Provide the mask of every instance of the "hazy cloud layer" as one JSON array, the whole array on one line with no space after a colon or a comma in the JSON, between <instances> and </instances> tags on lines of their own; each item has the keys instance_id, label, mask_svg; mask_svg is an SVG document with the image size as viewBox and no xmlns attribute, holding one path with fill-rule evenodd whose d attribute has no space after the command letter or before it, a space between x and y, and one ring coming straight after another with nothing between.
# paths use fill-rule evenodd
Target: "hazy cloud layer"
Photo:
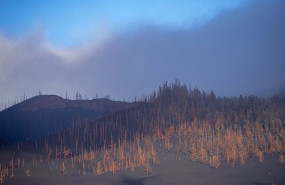
<instances>
[{"instance_id":1,"label":"hazy cloud layer","mask_svg":"<svg viewBox=\"0 0 285 185\"><path fill-rule=\"evenodd\" d=\"M176 79L208 91L212 89L219 95L233 96L233 95L258 93L269 88L276 88L282 86L285 81L285 24L284 20L285 14L285 1L259 1L246 7L230 12L226 12L202 27L198 29L174 31L158 27L146 26L134 32L126 33L122 35L110 35L100 42L92 43L81 48L61 49L53 47L47 44L40 31L35 31L21 40L14 40L0 35L0 96L2 101L11 100L25 93L32 94L40 90L44 93L64 95L65 91L69 91L69 96L73 97L76 91L86 93L90 99L97 93L101 96L108 95L116 99L129 98L146 94L167 80L172 81Z\"/></svg>"}]
</instances>

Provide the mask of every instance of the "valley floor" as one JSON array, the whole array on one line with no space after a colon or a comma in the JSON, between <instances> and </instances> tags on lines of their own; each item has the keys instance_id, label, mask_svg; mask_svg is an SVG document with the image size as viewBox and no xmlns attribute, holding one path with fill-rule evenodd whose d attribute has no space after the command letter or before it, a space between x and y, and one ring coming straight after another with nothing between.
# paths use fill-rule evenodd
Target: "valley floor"
<instances>
[{"instance_id":1,"label":"valley floor","mask_svg":"<svg viewBox=\"0 0 285 185\"><path fill-rule=\"evenodd\" d=\"M217 169L211 167L207 164L201 164L198 162L194 162L185 156L181 155L179 159L174 153L170 152L171 153L164 153L160 158L160 164L152 166L152 173L149 175L145 175L143 167L136 168L134 172L127 170L118 171L114 176L110 173L106 173L99 176L93 175L88 175L83 176L68 174L64 176L60 176L60 164L56 167L44 166L44 165L30 168L31 176L26 176L23 169L15 169L15 177L11 178L9 177L5 179L5 185L15 185L19 184L24 185L34 185L38 184L45 185L61 185L65 184L72 185L78 184L83 185L135 185L188 185L239 185L243 184L248 185L285 185L285 165L280 165L278 162L278 155L264 155L264 163L259 163L258 159L249 159L244 167L237 164L233 167L225 162Z\"/></svg>"}]
</instances>

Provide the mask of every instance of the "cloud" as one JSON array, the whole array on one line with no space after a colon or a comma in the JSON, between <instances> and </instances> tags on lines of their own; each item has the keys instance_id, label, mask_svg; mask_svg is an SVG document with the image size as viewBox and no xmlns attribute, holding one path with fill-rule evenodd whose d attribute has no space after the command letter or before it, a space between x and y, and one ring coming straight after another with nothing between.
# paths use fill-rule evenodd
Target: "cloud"
<instances>
[{"instance_id":1,"label":"cloud","mask_svg":"<svg viewBox=\"0 0 285 185\"><path fill-rule=\"evenodd\" d=\"M116 35L110 34L98 43L94 41L79 48L60 49L50 45L44 38L43 34L36 31L30 34L21 40L15 40L0 35L0 97L6 100L18 97L25 92L31 94L39 90L44 93L64 95L65 91L69 91L69 96L73 96L77 90L85 93L91 98L97 93L102 96L107 95L119 99L132 97L147 94L165 81L172 81L177 78L183 82L192 84L208 91L212 89L222 96L230 96L242 94L252 94L267 89L280 86L285 80L285 50L285 23L283 19L285 15L285 1L258 1L242 8L229 12L225 12L200 28L185 30L174 30L153 26L145 26L133 32L127 32Z\"/></svg>"}]
</instances>

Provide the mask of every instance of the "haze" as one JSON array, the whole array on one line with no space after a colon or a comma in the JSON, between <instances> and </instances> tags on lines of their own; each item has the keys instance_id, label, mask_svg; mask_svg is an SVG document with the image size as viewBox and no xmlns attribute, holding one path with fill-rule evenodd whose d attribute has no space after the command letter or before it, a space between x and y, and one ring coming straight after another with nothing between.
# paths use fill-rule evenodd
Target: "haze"
<instances>
[{"instance_id":1,"label":"haze","mask_svg":"<svg viewBox=\"0 0 285 185\"><path fill-rule=\"evenodd\" d=\"M139 2L121 1L106 1L82 4L76 3L72 10L68 4L56 4L52 2L36 6L37 2L32 1L26 2L4 0L0 2L0 96L2 102L9 101L21 96L25 93L29 95L36 94L39 90L44 94L57 94L65 97L66 90L70 98L74 98L76 91L86 94L89 98L93 98L97 92L99 96L110 95L112 99L129 99L149 93L164 82L178 79L182 82L206 91L214 90L218 96L259 95L267 95L277 91L284 86L285 78L285 10L285 4L284 0L228 1L180 1L176 3L169 1L154 3L150 1Z\"/></svg>"}]
</instances>

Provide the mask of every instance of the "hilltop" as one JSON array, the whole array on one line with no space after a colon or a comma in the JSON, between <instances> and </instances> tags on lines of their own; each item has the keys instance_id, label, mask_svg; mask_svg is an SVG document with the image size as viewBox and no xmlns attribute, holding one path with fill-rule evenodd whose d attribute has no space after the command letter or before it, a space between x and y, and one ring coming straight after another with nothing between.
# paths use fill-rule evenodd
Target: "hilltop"
<instances>
[{"instance_id":1,"label":"hilltop","mask_svg":"<svg viewBox=\"0 0 285 185\"><path fill-rule=\"evenodd\" d=\"M39 95L26 100L0 112L0 131L1 139L5 141L11 141L27 139L27 137L38 137L46 135L49 132L53 132L54 129L65 128L69 127L76 120L88 120L92 121L118 111L131 107L134 104L120 101L114 101L104 98L89 100L70 100L54 95Z\"/></svg>"}]
</instances>

